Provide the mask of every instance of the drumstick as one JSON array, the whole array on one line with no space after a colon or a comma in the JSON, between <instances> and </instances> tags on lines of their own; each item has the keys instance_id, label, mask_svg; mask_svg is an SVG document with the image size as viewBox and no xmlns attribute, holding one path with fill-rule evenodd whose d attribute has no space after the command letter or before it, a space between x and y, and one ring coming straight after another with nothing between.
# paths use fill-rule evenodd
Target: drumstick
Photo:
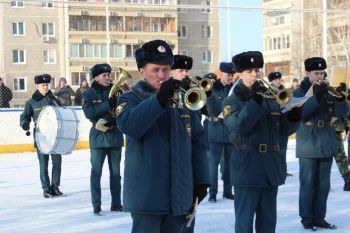
<instances>
[{"instance_id":1,"label":"drumstick","mask_svg":"<svg viewBox=\"0 0 350 233\"><path fill-rule=\"evenodd\" d=\"M26 132L26 136L30 136L31 134L31 133L28 129Z\"/></svg>"}]
</instances>

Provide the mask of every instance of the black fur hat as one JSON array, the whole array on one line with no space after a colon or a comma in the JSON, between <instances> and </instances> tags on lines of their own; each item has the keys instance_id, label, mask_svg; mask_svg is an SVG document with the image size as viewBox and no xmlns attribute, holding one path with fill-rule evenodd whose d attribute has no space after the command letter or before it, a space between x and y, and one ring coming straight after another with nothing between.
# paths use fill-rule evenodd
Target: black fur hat
<instances>
[{"instance_id":1,"label":"black fur hat","mask_svg":"<svg viewBox=\"0 0 350 233\"><path fill-rule=\"evenodd\" d=\"M232 62L234 66L236 72L242 72L246 70L257 68L262 68L264 64L264 61L262 53L258 51L247 51L249 52L244 52L236 55L232 57Z\"/></svg>"},{"instance_id":2,"label":"black fur hat","mask_svg":"<svg viewBox=\"0 0 350 233\"><path fill-rule=\"evenodd\" d=\"M92 67L90 71L92 78L93 78L103 73L111 73L112 70L110 65L106 63L102 63L104 64L96 64Z\"/></svg>"},{"instance_id":3,"label":"black fur hat","mask_svg":"<svg viewBox=\"0 0 350 233\"><path fill-rule=\"evenodd\" d=\"M185 55L174 55L174 63L171 68L172 70L177 69L185 69L189 70L191 69L193 64L193 58Z\"/></svg>"},{"instance_id":4,"label":"black fur hat","mask_svg":"<svg viewBox=\"0 0 350 233\"><path fill-rule=\"evenodd\" d=\"M235 70L233 64L229 62L222 62L221 61L220 66L219 68L221 72L224 72L230 74L234 74L235 72Z\"/></svg>"},{"instance_id":5,"label":"black fur hat","mask_svg":"<svg viewBox=\"0 0 350 233\"><path fill-rule=\"evenodd\" d=\"M137 49L135 53L135 57L138 69L142 68L143 67L148 63L159 64L163 65L167 64L172 66L174 62L174 59L172 51L170 46L165 41L161 40L153 40L148 42L147 42Z\"/></svg>"},{"instance_id":6,"label":"black fur hat","mask_svg":"<svg viewBox=\"0 0 350 233\"><path fill-rule=\"evenodd\" d=\"M36 75L34 78L35 84L50 83L51 81L51 76L48 74L43 74L39 75Z\"/></svg>"},{"instance_id":7,"label":"black fur hat","mask_svg":"<svg viewBox=\"0 0 350 233\"><path fill-rule=\"evenodd\" d=\"M321 57L310 57L312 58L308 58L304 61L305 69L305 70L309 72L315 70L324 70L328 67L327 66L325 59Z\"/></svg>"},{"instance_id":8,"label":"black fur hat","mask_svg":"<svg viewBox=\"0 0 350 233\"><path fill-rule=\"evenodd\" d=\"M214 73L209 73L207 74L206 74L202 77L204 78L208 78L213 80L217 80L217 75Z\"/></svg>"},{"instance_id":9,"label":"black fur hat","mask_svg":"<svg viewBox=\"0 0 350 233\"><path fill-rule=\"evenodd\" d=\"M268 75L268 79L270 82L275 79L280 79L282 76L283 75L279 72L272 72Z\"/></svg>"}]
</instances>

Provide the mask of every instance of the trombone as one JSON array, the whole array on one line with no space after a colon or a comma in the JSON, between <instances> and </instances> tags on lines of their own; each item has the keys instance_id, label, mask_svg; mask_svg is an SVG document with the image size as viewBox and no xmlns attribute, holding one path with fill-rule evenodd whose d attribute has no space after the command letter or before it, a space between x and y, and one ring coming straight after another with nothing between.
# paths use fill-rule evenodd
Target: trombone
<instances>
[{"instance_id":1,"label":"trombone","mask_svg":"<svg viewBox=\"0 0 350 233\"><path fill-rule=\"evenodd\" d=\"M267 87L267 91L258 93L260 95L264 98L271 99L275 99L278 105L279 104L281 106L285 106L289 104L292 100L293 98L293 94L291 90L289 89L283 88L285 89L280 90L276 87L272 85L268 82L265 80L261 78L258 79L254 81L257 82L258 82L262 85L266 87Z\"/></svg>"}]
</instances>

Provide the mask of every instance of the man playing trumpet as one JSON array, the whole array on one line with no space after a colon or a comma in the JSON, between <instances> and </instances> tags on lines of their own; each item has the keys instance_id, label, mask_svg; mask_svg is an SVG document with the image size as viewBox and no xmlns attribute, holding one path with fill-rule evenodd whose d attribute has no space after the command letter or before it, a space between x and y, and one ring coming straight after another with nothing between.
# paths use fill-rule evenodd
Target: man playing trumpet
<instances>
[{"instance_id":1,"label":"man playing trumpet","mask_svg":"<svg viewBox=\"0 0 350 233\"><path fill-rule=\"evenodd\" d=\"M299 124L298 122L301 117L301 109L297 108L283 114L280 107L275 99L267 98L262 97L267 90L261 81L257 81L260 75L260 69L265 64L261 53L257 51L249 51L234 56L232 60L236 72L240 72L240 79L233 91L232 95L226 98L224 105L224 122L229 130L229 138L234 147L231 160L231 180L234 187L235 199L235 214L236 218L235 227L235 232L244 233L248 233L253 232L253 223L255 214L255 224L256 232L270 233L275 232L276 222L276 214L277 210L276 205L278 186L284 183L286 178L286 162L285 157L281 155L280 146L281 138L289 135L295 132Z\"/></svg>"},{"instance_id":2,"label":"man playing trumpet","mask_svg":"<svg viewBox=\"0 0 350 233\"><path fill-rule=\"evenodd\" d=\"M299 214L301 218L301 223L305 229L315 229L318 227L322 228L335 229L336 226L325 221L327 200L330 187L330 176L333 156L337 154L337 145L335 132L332 130L331 123L332 117L343 118L347 116L348 108L345 101L345 96L332 93L331 89L327 83L323 82L325 73L324 71L327 67L325 59L318 57L313 57L305 60L305 64L306 76L298 89L294 91L294 96L301 97L307 94L312 95L304 104L302 116L302 122L297 133L296 146L296 156L299 160L300 171L299 176L300 183L299 198Z\"/></svg>"}]
</instances>

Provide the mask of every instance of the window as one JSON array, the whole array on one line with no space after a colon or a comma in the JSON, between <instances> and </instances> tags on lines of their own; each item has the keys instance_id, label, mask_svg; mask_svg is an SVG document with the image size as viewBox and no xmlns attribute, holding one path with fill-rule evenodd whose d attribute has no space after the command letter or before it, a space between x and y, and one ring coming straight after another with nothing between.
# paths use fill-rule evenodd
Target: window
<instances>
[{"instance_id":1,"label":"window","mask_svg":"<svg viewBox=\"0 0 350 233\"><path fill-rule=\"evenodd\" d=\"M126 55L124 55L128 58L133 58L135 54L135 51L141 46L139 45L126 45Z\"/></svg>"},{"instance_id":2,"label":"window","mask_svg":"<svg viewBox=\"0 0 350 233\"><path fill-rule=\"evenodd\" d=\"M181 5L187 5L187 0L177 0L177 4L178 6ZM185 8L176 8L179 10L176 10L180 13L186 13L187 11L187 9Z\"/></svg>"},{"instance_id":3,"label":"window","mask_svg":"<svg viewBox=\"0 0 350 233\"><path fill-rule=\"evenodd\" d=\"M273 24L275 25L279 25L287 23L285 21L285 16L281 16L273 18Z\"/></svg>"},{"instance_id":4,"label":"window","mask_svg":"<svg viewBox=\"0 0 350 233\"><path fill-rule=\"evenodd\" d=\"M151 32L164 32L165 30L165 23L167 22L162 22L162 19L155 19L157 20L152 20L151 25Z\"/></svg>"},{"instance_id":5,"label":"window","mask_svg":"<svg viewBox=\"0 0 350 233\"><path fill-rule=\"evenodd\" d=\"M55 64L56 62L55 55L56 57L56 50L54 49L47 49L49 50L44 50L43 53L43 60L44 64Z\"/></svg>"},{"instance_id":6,"label":"window","mask_svg":"<svg viewBox=\"0 0 350 233\"><path fill-rule=\"evenodd\" d=\"M178 28L178 37L181 38L187 38L187 27L182 25L179 25Z\"/></svg>"},{"instance_id":7,"label":"window","mask_svg":"<svg viewBox=\"0 0 350 233\"><path fill-rule=\"evenodd\" d=\"M42 3L42 7L45 8L53 8L53 4L52 0L46 0L46 1Z\"/></svg>"},{"instance_id":8,"label":"window","mask_svg":"<svg viewBox=\"0 0 350 233\"><path fill-rule=\"evenodd\" d=\"M89 80L88 79L88 73L84 72L71 72L72 87L73 86L80 86L82 78L83 79Z\"/></svg>"},{"instance_id":9,"label":"window","mask_svg":"<svg viewBox=\"0 0 350 233\"><path fill-rule=\"evenodd\" d=\"M290 48L290 44L289 39L290 41L289 35L283 35L283 36L271 38L268 39L268 46L267 50L275 50L288 49Z\"/></svg>"},{"instance_id":10,"label":"window","mask_svg":"<svg viewBox=\"0 0 350 233\"><path fill-rule=\"evenodd\" d=\"M54 36L55 35L54 30L54 23L43 23L42 26L42 35L50 36Z\"/></svg>"},{"instance_id":11,"label":"window","mask_svg":"<svg viewBox=\"0 0 350 233\"><path fill-rule=\"evenodd\" d=\"M203 51L202 54L202 63L211 63L212 61L212 53L209 49L208 51Z\"/></svg>"},{"instance_id":12,"label":"window","mask_svg":"<svg viewBox=\"0 0 350 233\"><path fill-rule=\"evenodd\" d=\"M26 87L26 77L15 77L14 79L13 86L13 90L16 92L25 92L27 88Z\"/></svg>"},{"instance_id":13,"label":"window","mask_svg":"<svg viewBox=\"0 0 350 233\"><path fill-rule=\"evenodd\" d=\"M179 54L182 55L186 55L187 56L188 55L188 51L186 50L179 50Z\"/></svg>"},{"instance_id":14,"label":"window","mask_svg":"<svg viewBox=\"0 0 350 233\"><path fill-rule=\"evenodd\" d=\"M106 58L107 56L107 48L106 44L71 44L70 47L70 57L73 58Z\"/></svg>"},{"instance_id":15,"label":"window","mask_svg":"<svg viewBox=\"0 0 350 233\"><path fill-rule=\"evenodd\" d=\"M210 7L211 4L210 1L204 0L206 1L202 1L201 4L204 8L205 7L204 9L203 7L201 12L204 13L210 13L211 12Z\"/></svg>"},{"instance_id":16,"label":"window","mask_svg":"<svg viewBox=\"0 0 350 233\"><path fill-rule=\"evenodd\" d=\"M115 58L123 58L123 46L120 44L110 44L110 57Z\"/></svg>"},{"instance_id":17,"label":"window","mask_svg":"<svg viewBox=\"0 0 350 233\"><path fill-rule=\"evenodd\" d=\"M12 27L13 35L16 36L21 36L25 34L25 29L24 22L14 22L12 23Z\"/></svg>"},{"instance_id":18,"label":"window","mask_svg":"<svg viewBox=\"0 0 350 233\"><path fill-rule=\"evenodd\" d=\"M202 38L207 39L207 38L211 38L212 36L212 28L211 26L203 25L202 26L202 31L201 29L202 37Z\"/></svg>"},{"instance_id":19,"label":"window","mask_svg":"<svg viewBox=\"0 0 350 233\"><path fill-rule=\"evenodd\" d=\"M11 7L16 8L24 8L24 1L12 0L10 4L11 4Z\"/></svg>"},{"instance_id":20,"label":"window","mask_svg":"<svg viewBox=\"0 0 350 233\"><path fill-rule=\"evenodd\" d=\"M13 50L13 63L16 64L24 64L26 63L25 58L25 50Z\"/></svg>"}]
</instances>

